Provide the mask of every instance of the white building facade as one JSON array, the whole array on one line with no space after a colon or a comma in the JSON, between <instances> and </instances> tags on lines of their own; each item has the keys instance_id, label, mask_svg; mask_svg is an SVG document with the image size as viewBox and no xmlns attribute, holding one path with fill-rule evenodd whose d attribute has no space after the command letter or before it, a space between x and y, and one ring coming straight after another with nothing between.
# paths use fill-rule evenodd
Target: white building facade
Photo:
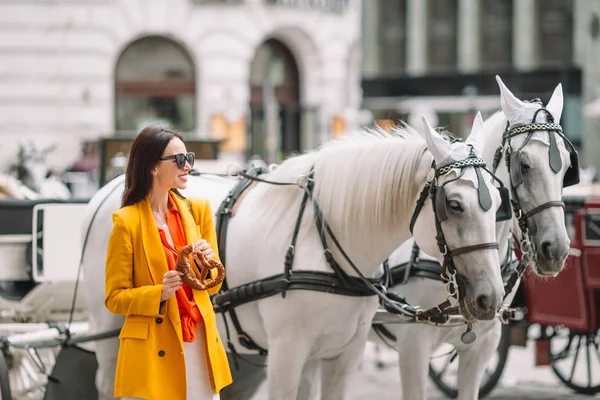
<instances>
[{"instance_id":1,"label":"white building facade","mask_svg":"<svg viewBox=\"0 0 600 400\"><path fill-rule=\"evenodd\" d=\"M360 49L360 20L361 4L359 0L60 0L52 1L8 0L0 4L0 172L14 161L19 147L32 141L39 147L58 145L48 158L55 168L66 169L80 154L81 142L109 136L133 136L147 123L158 121L169 123L190 138L224 139L223 152L246 157L255 153L275 162L292 153L316 147L335 132L351 127L361 102Z\"/></svg>"}]
</instances>

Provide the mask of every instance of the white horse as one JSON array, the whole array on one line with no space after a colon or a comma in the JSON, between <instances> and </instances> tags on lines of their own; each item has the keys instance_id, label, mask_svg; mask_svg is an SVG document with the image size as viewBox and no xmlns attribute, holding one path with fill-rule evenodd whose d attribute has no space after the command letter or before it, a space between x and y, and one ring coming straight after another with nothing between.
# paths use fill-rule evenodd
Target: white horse
<instances>
[{"instance_id":1,"label":"white horse","mask_svg":"<svg viewBox=\"0 0 600 400\"><path fill-rule=\"evenodd\" d=\"M571 164L570 154L568 146L559 135L555 135L562 163L559 171L555 172L551 169L549 151L550 142L548 130L533 132L529 140L527 134L520 134L511 138L510 148L505 145L503 152L520 150L520 164L511 164L512 174L522 173L523 184L519 184L510 178L503 156L497 171L499 177L506 185L513 184L517 194L517 200L526 218L526 223L532 240L531 247L532 270L540 276L555 276L563 268L569 249L569 239L566 228L563 209L548 202L560 201L562 197L563 180ZM463 399L476 399L485 369L496 350L501 334L501 321L497 320L479 322L473 326L477 339L473 344L463 344L460 337L465 331L464 327L443 328L426 325L408 325L402 324L386 325L387 329L394 333L398 350L403 399L425 400L429 360L433 352L440 343L449 343L457 349L459 356L458 377L458 398ZM501 103L502 111L495 114L484 123L485 146L482 154L488 165L492 166L496 149L501 145L502 137L508 122L510 128L535 123L547 123L551 117L544 112L538 112L543 106L538 103L525 103L514 96L497 76L501 92ZM410 303L429 307L444 299L446 295L445 284L432 279L413 277L406 284L394 286L391 290L402 294ZM514 256L512 249L508 248L510 235L514 234L522 241L522 234L514 214L512 221L497 222L497 235L501 260L504 265L508 255ZM562 87L559 83L546 107L555 122L560 121L563 105ZM413 241L409 240L391 255L389 261L391 266L407 263L410 257ZM518 286L518 281L505 303L510 304ZM529 212L544 204L548 206L528 216ZM419 255L421 259L434 259L423 252ZM373 341L380 342L373 334Z\"/></svg>"},{"instance_id":2,"label":"white horse","mask_svg":"<svg viewBox=\"0 0 600 400\"><path fill-rule=\"evenodd\" d=\"M433 179L432 160L440 168L450 160L461 161L468 157L472 148L479 153L482 147L481 125L475 126L467 142L450 145L425 121L424 138L408 126L398 129L393 135L380 131L359 133L324 145L320 150L286 160L282 165L261 177L270 181L283 182L303 181L314 166L314 188L312 199L320 208L324 220L360 273L370 279L380 274L380 265L387 256L411 236L409 226L419 193L429 179L446 190L442 205L449 208L447 218L441 224L448 248L452 250L482 244L496 243L495 214L500 204L500 194L484 171L480 183L474 167L448 168L447 173ZM313 291L291 290L284 299L280 294L236 307L241 326L257 344L268 349L267 380L269 399L279 400L314 397L320 388L320 397L329 400L342 399L347 376L360 362L372 319L378 307L378 296L353 297ZM246 193L228 227L227 246L219 250L226 255L227 280L230 288L281 273L305 190L295 186L278 186L259 182ZM85 233L90 228L83 259L85 293L93 332L108 331L122 326L123 317L111 314L104 308L104 271L106 247L111 228L111 214L118 209L123 189L123 178L119 177L102 188L89 202L89 214L82 226ZM487 247L453 257L455 268L468 282L462 302L474 314L490 318L501 303L502 281L497 268L499 261L497 248ZM302 269L331 273L315 223L315 208L309 202L304 213L295 249L294 271ZM96 342L98 364L97 385L102 397L112 396L118 340L110 339ZM186 195L207 197L215 211L236 181L203 175L190 178ZM413 231L415 239L424 250L442 259L435 240L435 215L428 197L416 220ZM326 235L333 256L348 275L357 275L332 242L333 236ZM481 190L489 194L486 212L480 205ZM221 337L227 337L220 325Z\"/></svg>"}]
</instances>

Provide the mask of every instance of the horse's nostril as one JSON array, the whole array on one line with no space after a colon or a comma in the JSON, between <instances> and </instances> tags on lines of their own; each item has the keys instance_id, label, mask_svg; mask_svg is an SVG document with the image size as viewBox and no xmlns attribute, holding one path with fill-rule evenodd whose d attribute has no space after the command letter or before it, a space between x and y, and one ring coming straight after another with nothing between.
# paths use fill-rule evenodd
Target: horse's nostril
<instances>
[{"instance_id":1,"label":"horse's nostril","mask_svg":"<svg viewBox=\"0 0 600 400\"><path fill-rule=\"evenodd\" d=\"M492 308L493 303L491 297L487 295L479 295L476 299L475 303L480 310L486 310Z\"/></svg>"},{"instance_id":2,"label":"horse's nostril","mask_svg":"<svg viewBox=\"0 0 600 400\"><path fill-rule=\"evenodd\" d=\"M543 241L541 244L541 249L543 256L547 259L551 259L552 257L552 243L549 241Z\"/></svg>"}]
</instances>

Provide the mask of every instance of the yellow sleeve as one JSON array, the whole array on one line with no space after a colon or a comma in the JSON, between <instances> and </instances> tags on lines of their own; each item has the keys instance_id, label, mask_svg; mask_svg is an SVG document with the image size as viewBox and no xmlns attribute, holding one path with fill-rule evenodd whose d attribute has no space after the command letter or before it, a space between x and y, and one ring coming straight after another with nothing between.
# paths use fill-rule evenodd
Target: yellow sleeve
<instances>
[{"instance_id":1,"label":"yellow sleeve","mask_svg":"<svg viewBox=\"0 0 600 400\"><path fill-rule=\"evenodd\" d=\"M163 316L159 309L167 307L161 307L162 283L157 285L150 285L133 288L133 247L130 233L123 219L116 212L113 216L113 229L109 238L105 271L105 304L108 310L115 314L153 316Z\"/></svg>"},{"instance_id":2,"label":"yellow sleeve","mask_svg":"<svg viewBox=\"0 0 600 400\"><path fill-rule=\"evenodd\" d=\"M203 212L203 219L201 229L202 238L210 244L214 254L214 258L219 261L220 261L218 245L214 219L211 206L209 201L205 199L205 206ZM221 288L221 284L207 290L210 295L216 294Z\"/></svg>"}]
</instances>

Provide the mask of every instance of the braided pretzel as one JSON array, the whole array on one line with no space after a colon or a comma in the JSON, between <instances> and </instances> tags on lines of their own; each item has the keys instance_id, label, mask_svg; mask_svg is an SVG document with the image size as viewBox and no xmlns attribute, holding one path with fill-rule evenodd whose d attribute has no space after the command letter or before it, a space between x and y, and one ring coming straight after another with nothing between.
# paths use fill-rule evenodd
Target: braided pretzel
<instances>
[{"instance_id":1,"label":"braided pretzel","mask_svg":"<svg viewBox=\"0 0 600 400\"><path fill-rule=\"evenodd\" d=\"M176 263L176 270L183 273L182 280L191 288L197 290L206 290L216 286L223 282L225 274L225 270L223 266L219 261L212 259L208 260L202 251L194 251L193 244L188 244L180 250ZM192 268L189 261L188 257L192 252L196 262L197 268ZM218 273L215 279L210 278L206 280L210 270L216 268Z\"/></svg>"}]
</instances>

